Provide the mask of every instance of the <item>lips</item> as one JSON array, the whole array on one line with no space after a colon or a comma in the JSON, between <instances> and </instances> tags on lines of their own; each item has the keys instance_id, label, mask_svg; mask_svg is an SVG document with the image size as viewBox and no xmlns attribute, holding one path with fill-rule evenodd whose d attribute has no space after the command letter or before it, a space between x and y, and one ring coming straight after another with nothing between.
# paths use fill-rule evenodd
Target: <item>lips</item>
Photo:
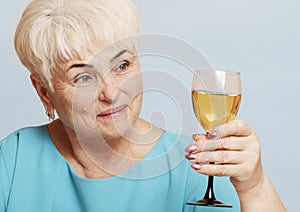
<instances>
[{"instance_id":1,"label":"lips","mask_svg":"<svg viewBox=\"0 0 300 212\"><path fill-rule=\"evenodd\" d=\"M119 115L123 112L124 112L127 107L127 105L123 105L115 108L112 108L103 112L99 113L97 117L103 118L104 119L109 118L113 118L115 116Z\"/></svg>"}]
</instances>

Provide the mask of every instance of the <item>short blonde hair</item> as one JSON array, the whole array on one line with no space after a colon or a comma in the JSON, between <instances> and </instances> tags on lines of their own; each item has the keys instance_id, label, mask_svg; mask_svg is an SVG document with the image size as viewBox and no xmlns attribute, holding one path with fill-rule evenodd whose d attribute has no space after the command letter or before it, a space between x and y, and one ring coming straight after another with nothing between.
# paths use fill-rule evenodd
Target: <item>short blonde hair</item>
<instances>
[{"instance_id":1,"label":"short blonde hair","mask_svg":"<svg viewBox=\"0 0 300 212\"><path fill-rule=\"evenodd\" d=\"M52 70L59 69L60 65L72 59L76 58L80 59L82 55L82 51L89 47L105 46L115 41L138 33L138 18L136 8L134 4L131 0L33 0L26 8L23 13L16 30L15 35L14 43L16 51L23 65L32 73L37 74L45 85L52 89L51 76Z\"/></svg>"}]
</instances>

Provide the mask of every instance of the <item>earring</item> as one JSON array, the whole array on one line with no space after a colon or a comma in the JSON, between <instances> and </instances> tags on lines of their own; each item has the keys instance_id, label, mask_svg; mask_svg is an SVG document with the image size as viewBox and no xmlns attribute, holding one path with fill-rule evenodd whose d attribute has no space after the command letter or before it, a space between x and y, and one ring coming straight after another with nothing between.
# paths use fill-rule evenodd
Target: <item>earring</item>
<instances>
[{"instance_id":1,"label":"earring","mask_svg":"<svg viewBox=\"0 0 300 212\"><path fill-rule=\"evenodd\" d=\"M55 114L51 115L48 111L45 111L46 115L48 116L49 120L50 123L54 121L55 117Z\"/></svg>"}]
</instances>

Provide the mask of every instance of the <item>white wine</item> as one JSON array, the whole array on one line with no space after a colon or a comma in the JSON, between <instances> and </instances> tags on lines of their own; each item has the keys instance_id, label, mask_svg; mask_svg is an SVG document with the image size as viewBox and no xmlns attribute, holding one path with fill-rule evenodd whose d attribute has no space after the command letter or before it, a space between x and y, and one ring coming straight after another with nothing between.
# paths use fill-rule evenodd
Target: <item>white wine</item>
<instances>
[{"instance_id":1,"label":"white wine","mask_svg":"<svg viewBox=\"0 0 300 212\"><path fill-rule=\"evenodd\" d=\"M206 132L210 132L214 128L222 124L228 123L234 119L238 111L240 105L241 99L241 94L234 94L220 93L211 91L201 90L192 90L192 99L194 111L198 120Z\"/></svg>"}]
</instances>

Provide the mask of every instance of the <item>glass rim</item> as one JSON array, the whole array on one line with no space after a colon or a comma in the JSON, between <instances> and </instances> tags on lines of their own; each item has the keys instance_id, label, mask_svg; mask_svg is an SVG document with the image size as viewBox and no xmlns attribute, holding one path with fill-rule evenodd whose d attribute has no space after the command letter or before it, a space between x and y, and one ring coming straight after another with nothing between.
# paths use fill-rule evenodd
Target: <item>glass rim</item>
<instances>
[{"instance_id":1,"label":"glass rim","mask_svg":"<svg viewBox=\"0 0 300 212\"><path fill-rule=\"evenodd\" d=\"M210 73L217 72L223 72L227 74L230 74L241 75L241 73L236 71L234 71L223 69L196 69L195 72L209 73L212 72Z\"/></svg>"}]
</instances>

